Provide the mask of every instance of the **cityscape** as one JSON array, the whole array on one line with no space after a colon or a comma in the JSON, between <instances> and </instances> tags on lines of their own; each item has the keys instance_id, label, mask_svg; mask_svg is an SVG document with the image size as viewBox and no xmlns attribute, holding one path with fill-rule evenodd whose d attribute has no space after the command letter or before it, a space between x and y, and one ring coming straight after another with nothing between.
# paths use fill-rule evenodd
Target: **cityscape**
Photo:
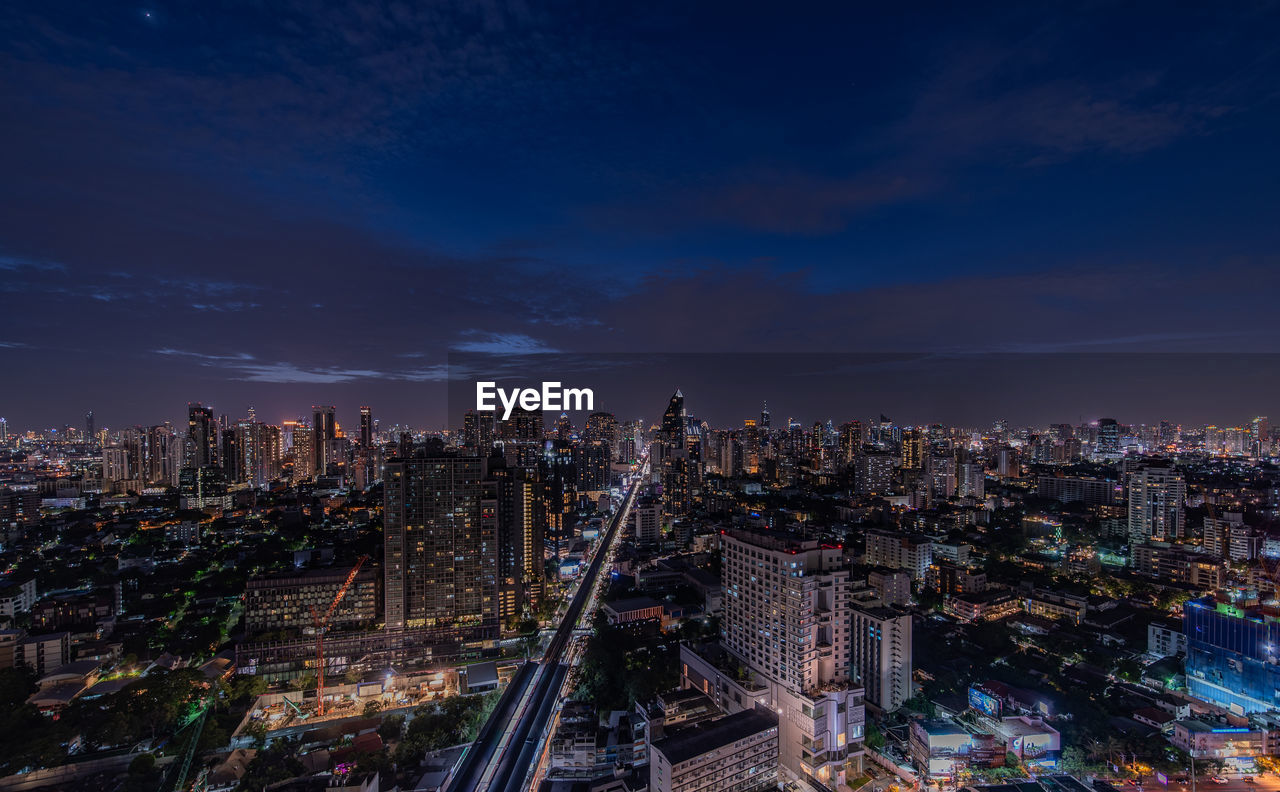
<instances>
[{"instance_id":1,"label":"cityscape","mask_svg":"<svg viewBox=\"0 0 1280 792\"><path fill-rule=\"evenodd\" d=\"M937 3L516 0L53 0L0 7L0 792L1280 792L1280 91L1280 2Z\"/></svg>"},{"instance_id":2,"label":"cityscape","mask_svg":"<svg viewBox=\"0 0 1280 792\"><path fill-rule=\"evenodd\" d=\"M678 388L652 417L625 421L607 411L467 410L444 431L387 423L368 405L349 417L324 404L278 424L189 402L186 422L111 428L86 411L82 424L43 430L0 425L0 516L5 546L0 655L7 720L3 772L23 788L54 786L215 790L331 787L428 790L989 789L1037 783L1051 790L1268 786L1280 747L1280 433L1262 415L1221 427L1100 419L1022 428L1000 419L986 426L902 425L885 415L807 423L761 411L727 427L699 419Z\"/></svg>"}]
</instances>

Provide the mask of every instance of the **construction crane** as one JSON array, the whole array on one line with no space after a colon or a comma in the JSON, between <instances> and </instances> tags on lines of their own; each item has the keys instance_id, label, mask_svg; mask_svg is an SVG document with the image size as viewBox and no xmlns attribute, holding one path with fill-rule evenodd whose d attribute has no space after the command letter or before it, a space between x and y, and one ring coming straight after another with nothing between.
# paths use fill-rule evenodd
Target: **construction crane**
<instances>
[{"instance_id":1,"label":"construction crane","mask_svg":"<svg viewBox=\"0 0 1280 792\"><path fill-rule=\"evenodd\" d=\"M316 632L317 670L317 696L318 716L323 716L325 712L324 685L325 660L324 655L324 635L329 620L336 608L347 592L368 557L367 555L362 555L348 574L344 582L335 595L323 616L318 615L313 605L311 611Z\"/></svg>"}]
</instances>

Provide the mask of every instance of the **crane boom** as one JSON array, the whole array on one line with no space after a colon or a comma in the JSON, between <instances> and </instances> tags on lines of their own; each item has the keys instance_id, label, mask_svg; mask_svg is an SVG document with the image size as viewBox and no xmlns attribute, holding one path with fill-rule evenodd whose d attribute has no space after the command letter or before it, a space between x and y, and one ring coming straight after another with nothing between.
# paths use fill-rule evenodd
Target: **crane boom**
<instances>
[{"instance_id":1,"label":"crane boom","mask_svg":"<svg viewBox=\"0 0 1280 792\"><path fill-rule=\"evenodd\" d=\"M351 570L329 605L323 617L319 616L313 606L312 613L317 635L317 699L318 715L323 716L325 711L324 700L324 680L325 662L323 648L324 633L329 620L339 603L343 599L368 557L367 555L362 555Z\"/></svg>"}]
</instances>

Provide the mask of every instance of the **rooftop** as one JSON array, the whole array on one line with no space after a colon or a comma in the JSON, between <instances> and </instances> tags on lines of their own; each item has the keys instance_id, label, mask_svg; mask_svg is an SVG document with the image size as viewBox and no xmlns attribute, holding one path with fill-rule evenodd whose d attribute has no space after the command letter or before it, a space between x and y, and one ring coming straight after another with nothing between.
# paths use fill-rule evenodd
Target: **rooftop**
<instances>
[{"instance_id":1,"label":"rooftop","mask_svg":"<svg viewBox=\"0 0 1280 792\"><path fill-rule=\"evenodd\" d=\"M662 753L672 765L677 765L721 747L770 729L776 729L778 724L777 717L762 708L744 711L711 721L707 721L655 742L652 749Z\"/></svg>"}]
</instances>

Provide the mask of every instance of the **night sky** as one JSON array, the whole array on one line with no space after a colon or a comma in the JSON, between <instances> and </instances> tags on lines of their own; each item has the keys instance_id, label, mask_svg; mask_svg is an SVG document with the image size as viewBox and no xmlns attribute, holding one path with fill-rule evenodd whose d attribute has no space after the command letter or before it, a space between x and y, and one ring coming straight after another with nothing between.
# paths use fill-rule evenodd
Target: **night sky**
<instances>
[{"instance_id":1,"label":"night sky","mask_svg":"<svg viewBox=\"0 0 1280 792\"><path fill-rule=\"evenodd\" d=\"M877 4L594 2L566 3L70 3L6 3L0 18L0 412L17 428L79 424L89 408L106 427L179 419L187 401L202 400L237 418L251 405L269 422L305 414L312 403L335 403L346 425L364 402L384 421L438 426L448 410L442 378L450 354L738 352L700 358L699 375L742 370L742 353L1029 353L1050 374L1058 353L1280 352L1280 80L1280 6L1274 3ZM943 392L904 420L974 420L1026 414L1026 420L1160 419L1236 422L1279 409L1275 390L1174 364L1145 391L1099 380L1071 414L1031 414L1025 396L1003 391L957 416L946 415L979 380L929 380ZM832 367L827 383L792 386L761 368L742 398L810 419L888 413L918 386L829 407L822 394L865 394L869 373ZM644 383L662 406L680 376L657 370Z\"/></svg>"}]
</instances>

